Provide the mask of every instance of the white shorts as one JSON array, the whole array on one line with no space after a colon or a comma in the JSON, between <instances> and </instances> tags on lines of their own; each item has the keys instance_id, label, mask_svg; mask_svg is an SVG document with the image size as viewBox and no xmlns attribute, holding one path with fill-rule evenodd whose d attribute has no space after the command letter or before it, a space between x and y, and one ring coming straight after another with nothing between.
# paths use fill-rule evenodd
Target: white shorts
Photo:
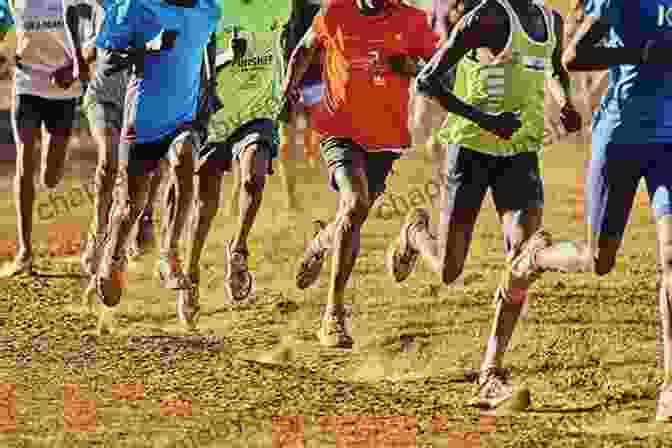
<instances>
[{"instance_id":1,"label":"white shorts","mask_svg":"<svg viewBox=\"0 0 672 448\"><path fill-rule=\"evenodd\" d=\"M305 85L301 88L301 101L304 105L309 107L314 105L320 102L324 93L325 84L321 82L317 83Z\"/></svg>"}]
</instances>

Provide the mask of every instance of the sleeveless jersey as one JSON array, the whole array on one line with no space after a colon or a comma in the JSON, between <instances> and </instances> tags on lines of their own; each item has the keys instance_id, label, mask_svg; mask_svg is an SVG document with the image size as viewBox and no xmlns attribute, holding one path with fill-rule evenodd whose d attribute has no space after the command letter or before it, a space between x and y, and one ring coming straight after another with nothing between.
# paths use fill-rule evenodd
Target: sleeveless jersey
<instances>
[{"instance_id":1,"label":"sleeveless jersey","mask_svg":"<svg viewBox=\"0 0 672 448\"><path fill-rule=\"evenodd\" d=\"M467 55L458 63L454 90L455 94L466 102L485 112L491 113L519 111L523 125L513 136L511 140L504 140L481 128L475 123L463 117L453 116L444 122L448 124L436 134L442 144L458 144L479 152L495 155L511 155L531 151L540 151L543 146L545 85L552 73L552 56L557 40L552 12L544 7L543 3L538 0L534 2L543 12L547 31L547 41L543 43L532 40L523 28L516 12L507 0L496 0L508 13L511 30L507 44L499 57L493 60L489 50L482 49L472 52L476 57ZM469 14L477 14L479 7Z\"/></svg>"},{"instance_id":2,"label":"sleeveless jersey","mask_svg":"<svg viewBox=\"0 0 672 448\"><path fill-rule=\"evenodd\" d=\"M219 23L217 34L217 93L224 106L211 118L208 133L210 142L223 141L241 126L256 119L273 117L277 108L278 97L276 80L279 74L275 64L279 63L276 46L282 23L286 21L289 14L289 5L275 0L265 0L260 3L241 0L222 2L224 14ZM246 40L246 49L242 58L233 64L233 53L229 46L234 33Z\"/></svg>"}]
</instances>

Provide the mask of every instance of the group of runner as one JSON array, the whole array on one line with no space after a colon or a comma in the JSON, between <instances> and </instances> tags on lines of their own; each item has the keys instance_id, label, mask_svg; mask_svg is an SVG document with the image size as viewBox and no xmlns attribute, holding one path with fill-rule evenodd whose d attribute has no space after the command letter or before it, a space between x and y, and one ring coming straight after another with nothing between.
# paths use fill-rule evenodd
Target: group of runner
<instances>
[{"instance_id":1,"label":"group of runner","mask_svg":"<svg viewBox=\"0 0 672 448\"><path fill-rule=\"evenodd\" d=\"M427 142L442 179L439 223L432 232L427 210L412 209L386 256L387 270L398 283L407 279L420 257L449 285L461 274L484 195L491 188L505 239L506 267L495 295L497 306L473 404L493 409L511 398L514 390L501 361L534 281L547 271L608 273L613 267L638 183L645 178L658 225L662 272L659 304L665 377L658 401L657 419L672 419L672 276L672 201L666 168L672 142L669 56L672 28L668 18L672 0L642 3L617 0L587 0L576 5L568 34L561 16L537 0L440 0L430 15L399 0L330 0L327 4L295 6L286 39L278 38L277 24L269 20L249 20L254 2L219 6L214 0L74 1L48 0L38 3L15 0L0 18L16 24L17 51L12 115L17 144L16 198L19 245L14 274L32 272L31 232L35 158L42 123L46 129L46 157L41 182L53 189L61 177L77 99L82 96L99 151L96 210L81 263L90 279L88 290L109 310L119 303L125 288L129 242L156 190L161 172L168 178L163 197L157 275L167 288L178 291L177 318L194 329L199 312L200 257L219 204L222 175L238 167L238 228L226 246L226 285L229 299L236 304L248 301L252 287L247 241L261 203L266 180L278 155L289 208L297 207L288 157L300 104L309 116L308 158L319 152L340 199L338 213L330 224L320 222L298 265L295 284L302 290L316 282L327 255L333 255L328 297L318 336L324 347L352 347L352 306L344 304L344 292L359 253L361 230L392 169L412 143ZM560 108L560 123L568 133L582 130L585 121L572 105L568 71L609 71L609 88L595 114L592 127L592 155L588 173L588 243L553 243L550 234L541 228L544 198L539 166L546 128L545 103L549 94ZM417 124L433 123L414 140L409 129L409 91L414 86ZM179 261L179 236L188 241L186 270ZM251 99L240 96L250 83L267 86ZM252 77L244 75L249 64L256 66ZM118 193L111 207L114 184Z\"/></svg>"}]
</instances>

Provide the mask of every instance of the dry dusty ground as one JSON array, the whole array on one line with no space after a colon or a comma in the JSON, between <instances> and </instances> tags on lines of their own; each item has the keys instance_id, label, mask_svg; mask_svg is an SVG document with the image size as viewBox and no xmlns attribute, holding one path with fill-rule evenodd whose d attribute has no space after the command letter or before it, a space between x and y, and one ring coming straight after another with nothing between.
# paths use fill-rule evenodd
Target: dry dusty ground
<instances>
[{"instance_id":1,"label":"dry dusty ground","mask_svg":"<svg viewBox=\"0 0 672 448\"><path fill-rule=\"evenodd\" d=\"M15 420L0 412L0 425L13 431L0 433L0 447L206 447L299 446L272 444L273 416L302 416L307 447L335 446L335 435L327 430L340 422L329 416L411 416L417 421L406 425L417 432L414 442L393 444L394 420L340 420L343 430L359 428L361 443L349 447L451 446L528 447L672 446L672 427L654 423L656 384L662 379L655 367L656 265L655 234L647 208L641 205L633 216L615 272L601 279L548 274L534 287L529 315L516 332L509 358L515 380L526 383L533 392L530 412L497 416L495 424L464 404L478 389L462 377L463 368L476 367L490 326L493 290L503 261L501 232L489 196L482 213L463 278L455 287L439 287L437 279L423 266L400 287L390 282L383 269L383 252L403 221L388 208L374 212L364 231L362 252L347 298L354 306L355 347L350 353L322 349L314 336L329 277L324 273L316 287L303 293L293 287L292 271L309 232L311 218L330 218L336 202L321 176L303 168L301 193L307 212L294 216L282 212L278 176L272 178L251 243L251 265L256 275L258 305L234 309L223 304L221 277L225 239L232 233L233 221L222 211L206 247L204 266L207 270L201 342L192 340L191 349L177 350L179 340L150 343L137 337L178 335L173 294L154 287L150 272L155 258L150 255L132 270L130 290L117 310L121 334L94 338L95 318L76 309L82 292L75 261L46 255L75 252L80 230L92 211L77 175L65 180L55 197L40 192L41 215L36 222L37 269L45 275L29 280L0 279L2 342L0 383L15 385ZM568 143L548 150L544 162L547 209L544 222L558 240L583 236L581 179L587 150ZM418 157L402 162L390 182L388 200L426 202L415 189L424 189L432 168ZM269 366L245 360L275 350L280 339L292 335L294 360ZM0 238L14 241L14 213L7 189L0 207ZM433 431L471 432L469 445L454 434ZM86 417L92 411L87 402L95 402L95 428ZM11 403L12 387L0 391ZM227 200L231 180L228 176L224 190ZM79 398L66 385L78 385Z\"/></svg>"}]
</instances>

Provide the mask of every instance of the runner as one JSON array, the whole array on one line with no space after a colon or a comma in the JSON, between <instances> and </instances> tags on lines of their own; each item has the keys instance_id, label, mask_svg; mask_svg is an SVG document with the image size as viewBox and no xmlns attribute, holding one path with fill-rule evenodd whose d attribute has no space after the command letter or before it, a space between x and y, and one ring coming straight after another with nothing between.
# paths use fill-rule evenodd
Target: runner
<instances>
[{"instance_id":1,"label":"runner","mask_svg":"<svg viewBox=\"0 0 672 448\"><path fill-rule=\"evenodd\" d=\"M668 119L672 114L672 71L669 56L672 52L672 0L660 0L656 3L609 0L586 0L584 20L562 58L569 70L594 71L609 69L609 89L594 117L592 137L592 154L588 169L586 206L589 230L587 243L563 242L550 247L547 239L533 238L508 265L503 277L500 292L504 297L511 297L512 289L526 286L544 271L558 271L566 273L592 273L604 275L612 271L640 180L645 179L657 225L662 273L659 297L660 320L665 379L660 389L656 417L660 421L672 421L672 273L672 179L669 174L669 167L672 162L672 125ZM607 47L598 44L606 35L609 39Z\"/></svg>"},{"instance_id":2,"label":"runner","mask_svg":"<svg viewBox=\"0 0 672 448\"><path fill-rule=\"evenodd\" d=\"M248 267L248 239L262 201L267 175L272 173L271 164L278 152L278 138L276 126L271 118L279 95L274 90L274 78L273 56L274 32L271 25L278 11L267 11L265 15L250 14L250 8L256 7L242 1L226 3L226 16L222 19L217 40L222 49L216 59L217 79L217 91L220 98L236 97L236 101L224 102L222 109L211 118L208 134L208 141L200 153L197 171L197 188L195 205L187 237L191 242L188 253L188 272L191 285L192 317L184 317L187 323L195 326L199 309L200 261L205 242L219 207L222 176L234 166L238 167L240 197L237 228L231 240L226 243L227 264L225 278L225 288L230 304L250 303L253 279Z\"/></svg>"},{"instance_id":3,"label":"runner","mask_svg":"<svg viewBox=\"0 0 672 448\"><path fill-rule=\"evenodd\" d=\"M440 167L443 151L440 144L434 136L435 131L448 124L443 123L449 114L435 101L425 96L417 94L416 89L412 90L413 111L412 126L414 136L413 140L414 144L425 144L425 154ZM447 41L453 27L457 23L467 10L472 9L475 0L434 0L430 15L430 23L434 30L440 37L441 41Z\"/></svg>"},{"instance_id":4,"label":"runner","mask_svg":"<svg viewBox=\"0 0 672 448\"><path fill-rule=\"evenodd\" d=\"M129 82L120 151L120 172L122 187L110 224L110 230L99 269L90 284L87 293L95 290L106 307L116 306L120 301L126 282L126 256L124 249L131 229L146 205L150 172L156 169L163 158L168 157L170 180L164 203L170 207L165 212L167 224L161 239L159 260L156 273L165 288L174 290L189 289L189 282L182 272L178 256L178 242L193 199L195 156L199 147L199 134L194 122L198 104L204 50L220 16L220 9L214 0L125 1L107 5L105 22L95 41L98 48L112 50L114 61L123 62L123 51L137 51L149 46L153 48L166 48L157 53L137 58L134 75ZM101 331L106 327L103 312L100 316ZM172 92L167 102L165 92Z\"/></svg>"},{"instance_id":5,"label":"runner","mask_svg":"<svg viewBox=\"0 0 672 448\"><path fill-rule=\"evenodd\" d=\"M328 300L318 336L324 346L347 348L352 346L350 306L344 305L344 291L358 255L361 229L375 200L385 189L385 181L394 163L411 142L408 126L409 75L393 73L392 68L411 58L430 59L439 40L429 26L426 14L413 7L379 0L365 1L343 1L330 3L315 19L311 28L293 54L284 85L284 97L294 98L302 77L316 53L322 48L325 52L325 94L314 115L314 125L324 137L321 143L321 154L330 171L330 184L340 194L340 206L336 219L326 226L318 221L320 229L306 249L296 276L297 287L304 290L317 280L327 252L334 250ZM493 126L510 125L509 120L488 116Z\"/></svg>"},{"instance_id":6,"label":"runner","mask_svg":"<svg viewBox=\"0 0 672 448\"><path fill-rule=\"evenodd\" d=\"M313 128L311 124L311 113L322 98L324 87L322 80L322 65L319 57L308 69L304 77L301 89L301 100L293 109L287 118L286 122L279 120L280 147L278 165L287 200L286 207L289 211L299 209L295 189L295 175L292 171L290 159L295 153L294 148L296 144L298 119L302 115L306 123L306 128L303 135L304 155L309 164L314 169L319 161L319 135ZM282 50L282 62L280 72L284 75L289 58L303 36L309 28L315 16L320 9L320 0L293 0L291 14L288 24L286 44Z\"/></svg>"},{"instance_id":7,"label":"runner","mask_svg":"<svg viewBox=\"0 0 672 448\"><path fill-rule=\"evenodd\" d=\"M580 116L574 109L568 95L569 78L561 63L562 45L562 19L559 14L546 9L541 2L526 0L485 0L463 18L455 32L418 77L418 92L436 99L449 111L460 116L446 119L447 126L437 134L446 151L441 184L440 220L436 236L429 232L429 213L423 209L410 210L398 238L389 248L387 260L388 271L398 283L405 280L414 268L419 256L448 284L452 283L462 273L477 217L487 190L491 190L503 230L507 255L516 254L520 245L532 235L532 242L544 241L544 233L536 233L541 224L543 201L543 185L540 177L538 152L543 148L545 91L548 84L550 92L561 106L564 126L573 133L580 129ZM498 298L493 332L481 370L479 396L473 403L492 408L510 397L511 390L499 367L501 355L507 344L526 297L526 290L519 290L514 301ZM519 112L524 125L515 133L506 131L501 138L486 130L482 119L475 119L482 111L512 116L514 111ZM443 84L444 75L458 63L455 90L468 104L463 105L451 99L452 95Z\"/></svg>"},{"instance_id":8,"label":"runner","mask_svg":"<svg viewBox=\"0 0 672 448\"><path fill-rule=\"evenodd\" d=\"M8 274L12 276L29 275L33 273L33 249L32 244L33 212L35 196L34 173L42 147L42 124L46 129L46 153L42 167L41 182L46 188L54 189L62 179L67 155L67 147L75 120L76 101L82 94L82 84L74 79L73 66L74 52L68 40L63 18L62 0L45 0L39 3L17 0L9 2L9 8L16 24L16 39L9 39L10 57L14 57L16 62L12 103L12 122L17 149L15 185L15 196L17 215L18 252ZM8 31L5 24L4 35Z\"/></svg>"},{"instance_id":9,"label":"runner","mask_svg":"<svg viewBox=\"0 0 672 448\"><path fill-rule=\"evenodd\" d=\"M94 45L95 37L103 22L105 10L102 1L92 0L65 0L66 8L66 24L79 60L84 62L79 67L80 80L86 81L88 85L84 98L84 107L91 130L98 149L98 162L95 175L95 189L94 212L87 240L83 249L81 259L83 275L90 276L95 273L97 262L100 258L100 249L106 235L112 202L112 193L115 183L117 170L119 137L122 125L124 102L126 91L127 77L124 71L108 76L104 73L109 67L110 52L103 50L98 53ZM142 218L134 228L130 255L137 256L153 242L152 205L161 177L154 175L150 188L149 201ZM91 80L89 73L94 73Z\"/></svg>"},{"instance_id":10,"label":"runner","mask_svg":"<svg viewBox=\"0 0 672 448\"><path fill-rule=\"evenodd\" d=\"M599 105L601 97L605 94L608 83L608 71L605 70L596 72L575 72L570 74L576 87L572 96L577 100L578 108L581 113L584 120L584 127L581 132L581 136L584 144L589 145L590 139L591 117ZM567 17L567 24L565 28L565 42L568 43L572 40L578 29L585 19L584 8L585 0L574 0L570 12Z\"/></svg>"}]
</instances>

